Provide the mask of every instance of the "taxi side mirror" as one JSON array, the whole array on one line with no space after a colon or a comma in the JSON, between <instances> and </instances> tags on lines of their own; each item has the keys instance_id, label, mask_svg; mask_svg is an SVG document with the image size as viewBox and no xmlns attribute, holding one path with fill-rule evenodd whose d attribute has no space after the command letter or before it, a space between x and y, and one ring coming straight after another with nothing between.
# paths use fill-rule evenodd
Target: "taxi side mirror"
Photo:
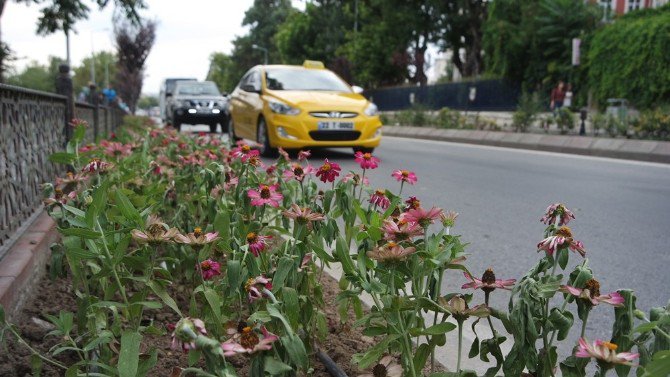
<instances>
[{"instance_id":1,"label":"taxi side mirror","mask_svg":"<svg viewBox=\"0 0 670 377\"><path fill-rule=\"evenodd\" d=\"M354 85L352 88L353 92L357 94L360 94L364 92L364 89L362 87Z\"/></svg>"},{"instance_id":2,"label":"taxi side mirror","mask_svg":"<svg viewBox=\"0 0 670 377\"><path fill-rule=\"evenodd\" d=\"M253 85L249 84L245 84L240 87L240 89L246 92L261 94L261 92L259 88L257 88Z\"/></svg>"}]
</instances>

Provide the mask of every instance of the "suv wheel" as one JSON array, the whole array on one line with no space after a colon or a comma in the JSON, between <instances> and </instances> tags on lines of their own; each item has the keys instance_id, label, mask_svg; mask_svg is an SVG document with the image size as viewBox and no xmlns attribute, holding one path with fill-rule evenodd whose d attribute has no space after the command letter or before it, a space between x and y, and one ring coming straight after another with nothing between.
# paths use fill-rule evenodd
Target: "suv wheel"
<instances>
[{"instance_id":1,"label":"suv wheel","mask_svg":"<svg viewBox=\"0 0 670 377\"><path fill-rule=\"evenodd\" d=\"M211 123L210 125L209 123L210 133L217 133L218 123Z\"/></svg>"},{"instance_id":2,"label":"suv wheel","mask_svg":"<svg viewBox=\"0 0 670 377\"><path fill-rule=\"evenodd\" d=\"M235 132L234 127L232 116L228 116L228 123L227 130L229 138L229 143L230 141L231 146L235 144L238 140L239 142L240 138L236 136Z\"/></svg>"},{"instance_id":3,"label":"suv wheel","mask_svg":"<svg viewBox=\"0 0 670 377\"><path fill-rule=\"evenodd\" d=\"M259 150L261 155L265 157L272 157L276 150L271 147L268 132L266 121L261 117L258 122L257 129L257 133L256 140L258 144L260 144Z\"/></svg>"}]
</instances>

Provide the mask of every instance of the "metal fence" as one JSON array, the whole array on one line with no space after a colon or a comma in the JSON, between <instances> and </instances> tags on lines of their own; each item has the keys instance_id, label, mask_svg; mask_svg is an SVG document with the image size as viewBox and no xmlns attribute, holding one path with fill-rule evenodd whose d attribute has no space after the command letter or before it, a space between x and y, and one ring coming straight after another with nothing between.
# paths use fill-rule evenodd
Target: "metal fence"
<instances>
[{"instance_id":1,"label":"metal fence","mask_svg":"<svg viewBox=\"0 0 670 377\"><path fill-rule=\"evenodd\" d=\"M521 91L519 87L501 80L481 80L483 81L450 83L425 86L410 86L383 88L365 91L364 95L375 103L381 111L395 111L402 110L417 106L432 110L438 110L445 107L460 110L483 111L515 111Z\"/></svg>"},{"instance_id":2,"label":"metal fence","mask_svg":"<svg viewBox=\"0 0 670 377\"><path fill-rule=\"evenodd\" d=\"M69 126L68 98L64 96L0 84L0 258L3 255L23 226L28 224L42 204L42 194L41 185L54 179L56 175L64 173L64 167L51 163L48 159L49 155L64 148L67 140L67 133ZM114 130L121 120L120 110L81 103L75 103L74 116L88 121L90 126L87 131L86 142L93 142L96 137L105 135Z\"/></svg>"}]
</instances>

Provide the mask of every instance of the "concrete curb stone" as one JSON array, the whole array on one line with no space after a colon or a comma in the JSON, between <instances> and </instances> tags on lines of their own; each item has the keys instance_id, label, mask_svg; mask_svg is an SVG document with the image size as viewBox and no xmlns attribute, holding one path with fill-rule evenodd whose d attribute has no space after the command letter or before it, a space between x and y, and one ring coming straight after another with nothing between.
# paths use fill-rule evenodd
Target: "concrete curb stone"
<instances>
[{"instance_id":1,"label":"concrete curb stone","mask_svg":"<svg viewBox=\"0 0 670 377\"><path fill-rule=\"evenodd\" d=\"M492 131L445 129L397 126L384 126L384 135L475 144L521 149L538 150L570 154L575 154L643 161L666 163L670 163L670 142L662 141L603 138L588 136L536 134Z\"/></svg>"},{"instance_id":2,"label":"concrete curb stone","mask_svg":"<svg viewBox=\"0 0 670 377\"><path fill-rule=\"evenodd\" d=\"M39 280L43 274L51 253L50 245L59 238L55 223L44 211L27 229L11 247L0 261L0 303L4 308L9 319L17 312L30 294L35 281Z\"/></svg>"}]
</instances>

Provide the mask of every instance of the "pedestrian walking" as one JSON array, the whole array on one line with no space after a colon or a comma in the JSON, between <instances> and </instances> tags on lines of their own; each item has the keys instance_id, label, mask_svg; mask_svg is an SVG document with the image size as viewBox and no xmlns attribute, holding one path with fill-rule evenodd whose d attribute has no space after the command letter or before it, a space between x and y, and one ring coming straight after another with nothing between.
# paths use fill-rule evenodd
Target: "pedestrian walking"
<instances>
[{"instance_id":1,"label":"pedestrian walking","mask_svg":"<svg viewBox=\"0 0 670 377\"><path fill-rule=\"evenodd\" d=\"M550 109L555 113L561 108L563 107L566 94L565 83L561 80L556 87L552 90L551 95Z\"/></svg>"}]
</instances>

